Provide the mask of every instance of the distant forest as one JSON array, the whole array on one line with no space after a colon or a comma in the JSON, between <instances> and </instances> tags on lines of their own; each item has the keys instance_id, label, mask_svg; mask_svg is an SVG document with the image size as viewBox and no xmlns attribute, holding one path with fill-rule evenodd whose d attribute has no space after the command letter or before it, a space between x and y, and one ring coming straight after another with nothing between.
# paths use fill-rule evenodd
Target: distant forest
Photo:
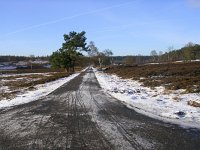
<instances>
[{"instance_id":1,"label":"distant forest","mask_svg":"<svg viewBox=\"0 0 200 150\"><path fill-rule=\"evenodd\" d=\"M119 57L114 58L119 61L120 59L121 63L128 65L139 64L148 63L152 63L168 62L181 61L188 62L188 61L200 59L200 45L198 44L194 44L190 42L183 47L181 49L173 50L173 47L169 47L168 50L168 52L163 53L162 51L158 52L156 50L152 50L150 53L150 56L133 56Z\"/></svg>"},{"instance_id":2,"label":"distant forest","mask_svg":"<svg viewBox=\"0 0 200 150\"><path fill-rule=\"evenodd\" d=\"M0 56L0 62L12 62L27 61L32 60L33 61L38 59L43 60L49 60L49 56L37 56L39 57L31 56L13 56L7 55L9 56Z\"/></svg>"},{"instance_id":3,"label":"distant forest","mask_svg":"<svg viewBox=\"0 0 200 150\"><path fill-rule=\"evenodd\" d=\"M193 60L200 59L200 45L198 44L194 44L190 42L191 43L186 44L183 48L175 50L174 51L172 47L169 47L168 52L162 53L164 52L156 52L155 50L151 51L149 56L145 56L139 55L135 56L129 55L131 56L110 56L111 62L115 64L124 64L128 65L141 64L153 62L163 62L182 61L188 61ZM47 61L49 60L49 56L40 56L36 57L29 55L31 56L0 56L0 62L10 62L27 61L31 60L33 61L38 59ZM90 57L85 57L84 61L86 62L92 60L87 58L89 58Z\"/></svg>"},{"instance_id":4,"label":"distant forest","mask_svg":"<svg viewBox=\"0 0 200 150\"><path fill-rule=\"evenodd\" d=\"M200 59L200 45L198 44L194 44L190 42L187 44L182 48L177 50L172 50L170 47L168 52L160 56L160 57L157 61L160 59L160 61L179 61L183 60L184 61L188 61L193 60Z\"/></svg>"}]
</instances>

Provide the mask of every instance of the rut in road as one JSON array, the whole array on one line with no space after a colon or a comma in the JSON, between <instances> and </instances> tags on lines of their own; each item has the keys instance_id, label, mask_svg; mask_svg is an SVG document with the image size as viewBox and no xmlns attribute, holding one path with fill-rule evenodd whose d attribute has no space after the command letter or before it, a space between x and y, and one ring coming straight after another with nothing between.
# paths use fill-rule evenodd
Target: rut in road
<instances>
[{"instance_id":1,"label":"rut in road","mask_svg":"<svg viewBox=\"0 0 200 150\"><path fill-rule=\"evenodd\" d=\"M105 113L107 117L117 128L117 129L126 141L128 141L131 146L135 149L137 150L138 149L144 149L134 138L130 136L130 132L126 130L126 128L120 123L121 118L119 118L116 114L112 112L112 109L109 109L106 105L102 105L98 102L99 101L95 99L94 90L90 87L92 86L89 86L89 92L92 100L101 112L102 113L103 111L104 115ZM102 96L102 98L105 102L109 102L104 98ZM93 84L91 83L89 83L89 85ZM95 85L98 87L98 84ZM91 80L88 82L92 82ZM96 92L98 93L98 89ZM95 83L95 82L93 83L94 85Z\"/></svg>"}]
</instances>

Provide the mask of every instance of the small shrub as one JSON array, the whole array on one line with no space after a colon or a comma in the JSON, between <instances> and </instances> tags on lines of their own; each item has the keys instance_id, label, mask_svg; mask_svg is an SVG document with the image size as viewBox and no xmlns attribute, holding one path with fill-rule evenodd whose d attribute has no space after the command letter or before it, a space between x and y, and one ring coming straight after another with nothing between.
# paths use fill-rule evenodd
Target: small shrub
<instances>
[{"instance_id":1,"label":"small shrub","mask_svg":"<svg viewBox=\"0 0 200 150\"><path fill-rule=\"evenodd\" d=\"M188 105L195 107L200 107L200 102L190 100L189 102L188 100Z\"/></svg>"}]
</instances>

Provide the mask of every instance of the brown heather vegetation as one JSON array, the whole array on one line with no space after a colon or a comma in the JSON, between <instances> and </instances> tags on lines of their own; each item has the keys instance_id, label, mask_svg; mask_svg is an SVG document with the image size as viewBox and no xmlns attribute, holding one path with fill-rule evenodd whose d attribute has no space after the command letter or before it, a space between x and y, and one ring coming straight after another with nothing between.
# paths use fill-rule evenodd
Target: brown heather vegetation
<instances>
[{"instance_id":1,"label":"brown heather vegetation","mask_svg":"<svg viewBox=\"0 0 200 150\"><path fill-rule=\"evenodd\" d=\"M62 72L58 72L60 73L54 73L47 75L49 76L39 75L34 75L34 74L28 77L28 79L26 79L26 76L18 76L21 78L25 78L23 79L22 80L21 82L21 80L11 81L6 83L5 86L9 86L14 88L27 87L34 86L39 84L43 84L48 82L53 81L60 78L66 77L70 75L70 73ZM9 78L11 77L7 77L5 78Z\"/></svg>"},{"instance_id":2,"label":"brown heather vegetation","mask_svg":"<svg viewBox=\"0 0 200 150\"><path fill-rule=\"evenodd\" d=\"M3 82L3 86L5 86L9 87L9 91L5 92L4 90L4 92L0 94L0 100L4 98L11 98L15 97L16 94L23 92L23 91L28 89L29 90L33 90L35 85L42 84L59 79L60 78L66 77L70 75L71 73L62 72L58 72L56 73L49 73L48 75L36 74L29 75L15 76L1 77L0 79L7 80L6 82ZM19 78L21 79L16 79Z\"/></svg>"},{"instance_id":3,"label":"brown heather vegetation","mask_svg":"<svg viewBox=\"0 0 200 150\"><path fill-rule=\"evenodd\" d=\"M126 79L127 78L131 78L134 80L138 80L144 84L144 86L152 87L161 86L165 86L166 88L171 90L186 89L187 92L200 92L200 62L194 62L192 63L178 63L160 64L136 66L113 66L106 70L106 73L116 74L121 77Z\"/></svg>"},{"instance_id":4,"label":"brown heather vegetation","mask_svg":"<svg viewBox=\"0 0 200 150\"><path fill-rule=\"evenodd\" d=\"M31 69L33 70L29 69L19 69L15 70L4 70L6 71L2 70L1 69L0 74L15 74L30 73L43 73L58 72L63 72L66 70L62 69Z\"/></svg>"},{"instance_id":5,"label":"brown heather vegetation","mask_svg":"<svg viewBox=\"0 0 200 150\"><path fill-rule=\"evenodd\" d=\"M66 72L65 69L32 69L34 70L28 69L23 69L25 70L19 69L21 70L5 71L1 71L0 73L3 74L7 74L10 76L0 76L0 83L3 85L0 85L4 87L4 86L9 88L9 91L0 91L0 100L5 99L3 98L10 99L16 96L17 94L25 92L27 90L33 90L35 85L42 84L59 79L60 78L66 77L72 74L71 72ZM79 71L83 68L79 67L76 67L75 70L77 71ZM35 73L40 73L38 74L33 74Z\"/></svg>"}]
</instances>

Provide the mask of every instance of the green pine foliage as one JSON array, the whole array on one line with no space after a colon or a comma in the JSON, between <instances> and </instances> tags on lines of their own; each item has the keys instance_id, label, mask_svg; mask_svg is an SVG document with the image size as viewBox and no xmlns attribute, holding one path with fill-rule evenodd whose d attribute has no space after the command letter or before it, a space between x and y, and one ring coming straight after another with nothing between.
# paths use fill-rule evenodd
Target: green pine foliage
<instances>
[{"instance_id":1,"label":"green pine foliage","mask_svg":"<svg viewBox=\"0 0 200 150\"><path fill-rule=\"evenodd\" d=\"M79 33L73 31L68 34L64 34L64 40L65 42L63 43L61 48L55 52L50 56L50 62L53 68L63 68L67 70L69 72L70 70L74 71L74 68L77 61L82 55L83 57L82 51L88 51L88 47L86 47L87 43L86 42L85 31L83 31Z\"/></svg>"}]
</instances>

